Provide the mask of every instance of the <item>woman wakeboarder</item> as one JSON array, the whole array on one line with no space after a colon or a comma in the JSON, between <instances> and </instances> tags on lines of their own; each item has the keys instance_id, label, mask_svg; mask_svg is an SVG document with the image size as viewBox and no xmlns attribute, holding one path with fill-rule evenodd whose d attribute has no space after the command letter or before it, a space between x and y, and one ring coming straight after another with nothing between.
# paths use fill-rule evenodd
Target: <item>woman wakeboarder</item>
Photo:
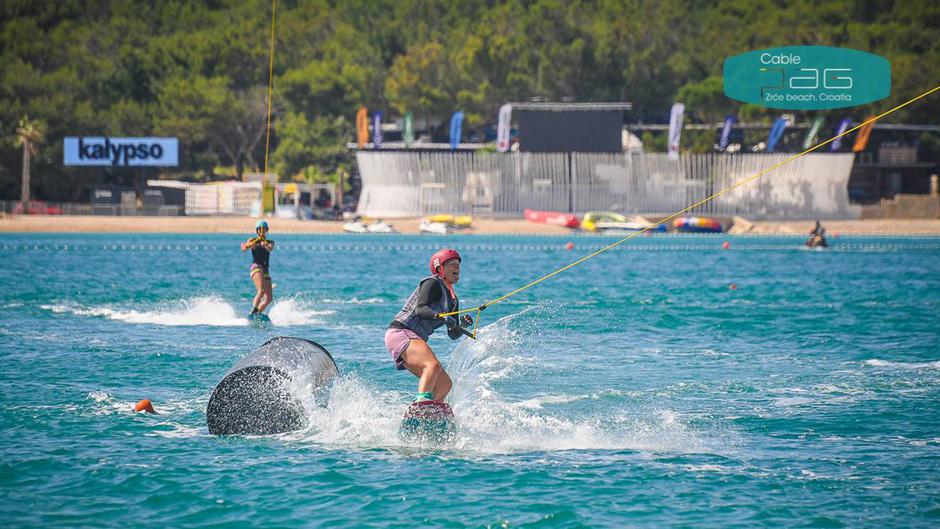
<instances>
[{"instance_id":1,"label":"woman wakeboarder","mask_svg":"<svg viewBox=\"0 0 940 529\"><path fill-rule=\"evenodd\" d=\"M456 340L463 334L470 334L460 325L471 326L473 321L469 315L464 315L459 320L453 316L442 318L437 315L459 310L457 297L452 286L459 281L461 258L457 251L452 249L444 249L433 254L430 260L430 270L432 275L422 279L388 327L384 338L386 346L398 370L407 370L419 378L418 392L414 402L433 401L442 401L452 388L452 381L427 343L429 336L438 328L446 325L450 339Z\"/></svg>"},{"instance_id":2,"label":"woman wakeboarder","mask_svg":"<svg viewBox=\"0 0 940 529\"><path fill-rule=\"evenodd\" d=\"M273 289L271 277L269 273L269 263L270 253L274 248L274 241L266 238L269 228L267 221L261 220L256 223L256 236L241 244L241 251L251 250L253 261L250 270L250 277L256 289L256 294L253 300L252 309L249 315L249 319L259 319L266 318L263 312L271 302L273 298Z\"/></svg>"}]
</instances>

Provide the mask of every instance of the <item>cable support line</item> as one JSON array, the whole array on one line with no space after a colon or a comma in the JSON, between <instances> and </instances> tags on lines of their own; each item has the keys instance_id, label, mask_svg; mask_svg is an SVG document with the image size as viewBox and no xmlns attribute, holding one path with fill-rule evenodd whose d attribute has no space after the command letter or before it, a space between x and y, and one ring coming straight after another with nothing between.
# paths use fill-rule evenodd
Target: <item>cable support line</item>
<instances>
[{"instance_id":1,"label":"cable support line","mask_svg":"<svg viewBox=\"0 0 940 529\"><path fill-rule=\"evenodd\" d=\"M269 150L271 134L271 124L273 93L273 71L275 48L275 38L276 16L277 0L272 0L271 36L270 40L269 63L269 77L267 102L266 133L264 163L264 178L267 178L269 162Z\"/></svg>"}]
</instances>

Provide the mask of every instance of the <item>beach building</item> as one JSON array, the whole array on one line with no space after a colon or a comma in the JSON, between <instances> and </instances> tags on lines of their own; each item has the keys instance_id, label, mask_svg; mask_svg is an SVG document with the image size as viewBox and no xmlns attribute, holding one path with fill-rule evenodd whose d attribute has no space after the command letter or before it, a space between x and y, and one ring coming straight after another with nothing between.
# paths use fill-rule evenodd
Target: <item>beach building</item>
<instances>
[{"instance_id":1,"label":"beach building","mask_svg":"<svg viewBox=\"0 0 940 529\"><path fill-rule=\"evenodd\" d=\"M644 152L637 136L645 132L667 133L669 125L622 125L629 104L538 103L513 103L513 129L519 131L507 152L496 152L481 143L419 143L348 144L354 150L362 184L357 214L385 218L421 216L438 213L518 218L526 208L580 214L593 210L615 211L627 215L667 215L746 178L781 163L803 150L800 146L812 123L792 123L780 140L777 153L756 138L767 138L768 124L735 124L735 151L720 149L706 153L674 153ZM768 220L807 219L851 219L882 215L881 201L915 192L930 202L930 176L938 171L936 163L919 160L913 134L926 126L875 124L868 144L856 154L852 140L846 139L838 149L820 150L786 163L758 181L733 190L693 210L695 214ZM723 124L686 124L684 130L713 130L719 135Z\"/></svg>"}]
</instances>

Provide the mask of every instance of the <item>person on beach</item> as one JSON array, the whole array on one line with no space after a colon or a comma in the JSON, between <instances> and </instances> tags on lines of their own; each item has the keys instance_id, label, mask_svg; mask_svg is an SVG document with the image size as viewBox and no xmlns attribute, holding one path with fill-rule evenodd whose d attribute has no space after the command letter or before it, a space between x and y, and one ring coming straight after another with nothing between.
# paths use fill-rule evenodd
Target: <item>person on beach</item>
<instances>
[{"instance_id":1,"label":"person on beach","mask_svg":"<svg viewBox=\"0 0 940 529\"><path fill-rule=\"evenodd\" d=\"M471 326L474 320L467 314L458 319L454 316L440 317L440 314L459 310L458 299L452 286L459 281L461 260L459 253L452 249L444 249L434 253L430 260L431 275L421 280L418 286L410 295L402 308L392 321L386 331L384 341L397 369L406 370L419 378L416 402L431 400L442 401L452 388L452 381L427 343L429 336L441 326L446 326L450 339L455 340L468 332L460 325Z\"/></svg>"},{"instance_id":2,"label":"person on beach","mask_svg":"<svg viewBox=\"0 0 940 529\"><path fill-rule=\"evenodd\" d=\"M273 299L273 289L271 277L269 273L269 263L270 253L274 248L274 241L267 239L269 227L267 221L261 220L256 223L256 236L241 244L241 251L251 250L253 261L250 270L250 277L256 289L256 294L253 300L250 316L263 313Z\"/></svg>"}]
</instances>

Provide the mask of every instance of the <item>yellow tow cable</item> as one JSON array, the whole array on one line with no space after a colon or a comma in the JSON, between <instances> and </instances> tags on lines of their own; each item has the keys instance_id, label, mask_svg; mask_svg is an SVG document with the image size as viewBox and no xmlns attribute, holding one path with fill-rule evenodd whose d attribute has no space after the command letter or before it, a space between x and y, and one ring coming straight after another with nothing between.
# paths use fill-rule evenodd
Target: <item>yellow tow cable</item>
<instances>
[{"instance_id":1,"label":"yellow tow cable","mask_svg":"<svg viewBox=\"0 0 940 529\"><path fill-rule=\"evenodd\" d=\"M272 8L271 31L269 59L269 76L267 106L266 129L265 151L264 158L264 177L266 180L268 173L269 151L271 132L272 101L273 99L273 71L275 48L275 29L277 0L272 0Z\"/></svg>"}]
</instances>

